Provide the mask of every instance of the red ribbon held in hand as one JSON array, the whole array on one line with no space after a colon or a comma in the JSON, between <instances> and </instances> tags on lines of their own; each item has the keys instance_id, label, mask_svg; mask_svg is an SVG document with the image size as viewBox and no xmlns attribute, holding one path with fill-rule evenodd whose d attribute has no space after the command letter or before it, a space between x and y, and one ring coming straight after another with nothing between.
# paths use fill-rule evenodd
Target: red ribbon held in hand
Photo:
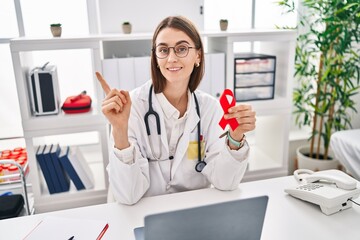
<instances>
[{"instance_id":1,"label":"red ribbon held in hand","mask_svg":"<svg viewBox=\"0 0 360 240\"><path fill-rule=\"evenodd\" d=\"M223 93L220 98L220 102L222 109L223 107L224 114L227 114L229 108L235 106L235 100L233 92L229 89L225 89ZM226 129L225 128L228 123L233 131L239 126L239 124L235 118L229 119L225 119L224 116L223 116L219 123L220 127L222 127L222 129ZM229 103L227 96L228 96L232 97L232 101Z\"/></svg>"}]
</instances>

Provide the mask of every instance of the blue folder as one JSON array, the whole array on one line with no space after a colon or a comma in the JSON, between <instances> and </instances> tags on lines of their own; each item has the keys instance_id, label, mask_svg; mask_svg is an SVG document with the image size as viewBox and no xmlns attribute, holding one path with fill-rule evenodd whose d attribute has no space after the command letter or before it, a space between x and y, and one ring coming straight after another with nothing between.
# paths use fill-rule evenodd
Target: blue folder
<instances>
[{"instance_id":1,"label":"blue folder","mask_svg":"<svg viewBox=\"0 0 360 240\"><path fill-rule=\"evenodd\" d=\"M80 190L85 189L85 185L84 185L76 171L71 163L69 159L69 155L70 147L68 146L62 148L58 155L58 158L61 164L75 186L77 190Z\"/></svg>"},{"instance_id":2,"label":"blue folder","mask_svg":"<svg viewBox=\"0 0 360 240\"><path fill-rule=\"evenodd\" d=\"M57 145L52 145L50 152L51 159L55 169L57 177L59 181L61 188L61 192L65 192L69 190L70 182L69 178L65 173L64 169L60 163L58 156L60 152L61 149L59 144L55 144Z\"/></svg>"},{"instance_id":3,"label":"blue folder","mask_svg":"<svg viewBox=\"0 0 360 240\"><path fill-rule=\"evenodd\" d=\"M62 192L61 186L57 176L56 171L51 158L50 153L52 146L53 145L46 145L43 152L43 156L47 167L49 171L51 179L53 183L55 190L56 193L58 193Z\"/></svg>"},{"instance_id":4,"label":"blue folder","mask_svg":"<svg viewBox=\"0 0 360 240\"><path fill-rule=\"evenodd\" d=\"M53 183L51 178L50 173L45 162L45 160L42 153L45 147L45 145L40 145L37 150L36 154L36 158L39 164L41 170L45 179L46 184L48 188L50 194L56 193Z\"/></svg>"}]
</instances>

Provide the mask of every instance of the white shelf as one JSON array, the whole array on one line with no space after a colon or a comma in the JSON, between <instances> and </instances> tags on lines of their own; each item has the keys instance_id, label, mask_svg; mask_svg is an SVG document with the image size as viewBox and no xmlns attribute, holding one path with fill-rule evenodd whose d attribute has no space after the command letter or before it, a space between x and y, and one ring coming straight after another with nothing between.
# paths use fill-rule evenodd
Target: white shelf
<instances>
[{"instance_id":1,"label":"white shelf","mask_svg":"<svg viewBox=\"0 0 360 240\"><path fill-rule=\"evenodd\" d=\"M39 116L37 117L33 116L28 119L23 119L23 127L24 131L44 131L53 129L74 128L78 128L76 127L82 128L88 126L94 126L99 125L103 126L106 122L106 121L102 114L98 110L94 109L88 113L74 114L67 114L61 113L57 115Z\"/></svg>"},{"instance_id":2,"label":"white shelf","mask_svg":"<svg viewBox=\"0 0 360 240\"><path fill-rule=\"evenodd\" d=\"M92 72L101 71L101 58L100 50L101 42L99 36L89 36L81 36L54 38L28 38L24 37L10 40L10 45L20 105L24 135L30 167L29 180L32 184L32 188L34 195L34 203L36 212L43 212L83 206L94 204L105 203L106 201L108 185L106 167L108 163L108 124L101 112L101 102L104 96L102 91L99 87L95 74L91 74L92 78L87 80L87 84L93 87L95 93L92 97L92 107L91 112L75 114L65 114L61 112L55 115L39 116L33 116L29 101L27 81L27 75L30 68L34 67L32 61L32 56L33 52L44 51L49 51L49 54L54 54L53 50L66 50L75 51L79 49L89 49L91 54L92 61L90 61ZM96 156L99 160L90 164L96 166L92 167L94 176L95 176L95 188L82 191L72 190L68 192L49 195L46 185L43 181L42 173L39 167L35 156L37 147L42 144L54 144L59 143L64 135L81 134L85 134L88 132L97 132L97 144L95 148L91 149L92 155ZM76 146L88 145L88 139L85 137L76 143ZM62 147L68 145L72 140L68 139L60 144ZM73 66L73 71L77 70L80 66ZM62 84L61 78L58 85ZM97 153L92 152L96 149Z\"/></svg>"}]
</instances>

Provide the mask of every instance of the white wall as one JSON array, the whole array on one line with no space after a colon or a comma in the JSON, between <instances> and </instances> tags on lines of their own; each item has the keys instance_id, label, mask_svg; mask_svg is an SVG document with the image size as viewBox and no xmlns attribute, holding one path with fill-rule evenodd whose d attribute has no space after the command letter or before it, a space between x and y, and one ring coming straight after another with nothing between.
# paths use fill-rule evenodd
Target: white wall
<instances>
[{"instance_id":1,"label":"white wall","mask_svg":"<svg viewBox=\"0 0 360 240\"><path fill-rule=\"evenodd\" d=\"M204 23L202 14L200 14L200 6L204 6L204 0L184 0L180 1L174 0L150 0L152 1L134 0L129 1L125 0L99 0L100 16L100 25L102 33L122 33L122 23L125 21L132 23L132 32L153 32L160 21L164 18L171 15L182 15L187 17L195 23L199 29L203 29Z\"/></svg>"}]
</instances>

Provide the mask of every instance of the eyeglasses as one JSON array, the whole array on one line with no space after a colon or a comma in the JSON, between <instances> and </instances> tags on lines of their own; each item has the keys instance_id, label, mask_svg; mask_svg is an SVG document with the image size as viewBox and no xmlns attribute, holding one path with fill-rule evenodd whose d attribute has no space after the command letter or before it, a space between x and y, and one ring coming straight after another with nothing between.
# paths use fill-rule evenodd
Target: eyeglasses
<instances>
[{"instance_id":1,"label":"eyeglasses","mask_svg":"<svg viewBox=\"0 0 360 240\"><path fill-rule=\"evenodd\" d=\"M157 46L155 49L155 54L157 58L162 59L168 57L171 48L173 49L176 56L180 58L183 58L187 56L189 52L189 49L195 49L195 47L190 47L186 45L182 44L180 44L173 47L169 47L161 45Z\"/></svg>"}]
</instances>

